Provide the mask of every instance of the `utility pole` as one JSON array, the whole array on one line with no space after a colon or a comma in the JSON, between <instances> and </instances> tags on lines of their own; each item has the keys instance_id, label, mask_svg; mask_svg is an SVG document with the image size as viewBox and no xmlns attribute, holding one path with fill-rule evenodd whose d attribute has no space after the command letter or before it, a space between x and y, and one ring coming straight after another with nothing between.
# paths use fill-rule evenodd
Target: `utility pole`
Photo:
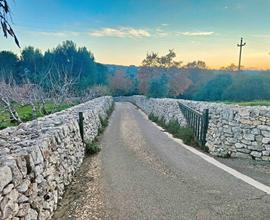
<instances>
[{"instance_id":1,"label":"utility pole","mask_svg":"<svg viewBox=\"0 0 270 220\"><path fill-rule=\"evenodd\" d=\"M241 40L240 44L237 44L238 47L240 47L239 62L238 69L239 73L241 69L241 65L242 51L242 46L243 48L246 44L247 43L243 43L243 38L241 38Z\"/></svg>"}]
</instances>

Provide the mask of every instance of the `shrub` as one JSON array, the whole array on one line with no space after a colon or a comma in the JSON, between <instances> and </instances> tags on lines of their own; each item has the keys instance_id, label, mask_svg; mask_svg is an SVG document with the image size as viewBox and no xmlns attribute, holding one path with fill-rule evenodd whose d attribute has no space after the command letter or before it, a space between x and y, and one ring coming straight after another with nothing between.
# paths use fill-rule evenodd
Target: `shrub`
<instances>
[{"instance_id":1,"label":"shrub","mask_svg":"<svg viewBox=\"0 0 270 220\"><path fill-rule=\"evenodd\" d=\"M97 153L100 152L101 148L99 146L96 142L95 140L92 142L87 142L85 146L85 151L87 155L92 155Z\"/></svg>"},{"instance_id":2,"label":"shrub","mask_svg":"<svg viewBox=\"0 0 270 220\"><path fill-rule=\"evenodd\" d=\"M0 121L0 130L7 128L9 126L5 123Z\"/></svg>"},{"instance_id":3,"label":"shrub","mask_svg":"<svg viewBox=\"0 0 270 220\"><path fill-rule=\"evenodd\" d=\"M107 110L106 115L107 113L107 117L106 118L102 118L100 115L99 118L101 125L99 129L98 130L98 135L102 134L107 126L108 126L109 118L111 115L114 109L114 102L111 107Z\"/></svg>"}]
</instances>

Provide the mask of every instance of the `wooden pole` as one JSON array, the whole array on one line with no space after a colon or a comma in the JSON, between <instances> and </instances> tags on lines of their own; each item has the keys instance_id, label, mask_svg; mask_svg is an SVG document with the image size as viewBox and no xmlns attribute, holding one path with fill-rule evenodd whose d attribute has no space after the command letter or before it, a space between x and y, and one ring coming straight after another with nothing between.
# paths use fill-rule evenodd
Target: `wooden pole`
<instances>
[{"instance_id":1,"label":"wooden pole","mask_svg":"<svg viewBox=\"0 0 270 220\"><path fill-rule=\"evenodd\" d=\"M79 126L81 137L84 144L84 124L83 120L84 122L83 112L79 112Z\"/></svg>"},{"instance_id":2,"label":"wooden pole","mask_svg":"<svg viewBox=\"0 0 270 220\"><path fill-rule=\"evenodd\" d=\"M237 44L238 47L240 47L239 62L238 69L239 73L241 69L241 65L242 53L242 49L246 44L247 43L243 43L243 38L241 38L240 44Z\"/></svg>"}]
</instances>

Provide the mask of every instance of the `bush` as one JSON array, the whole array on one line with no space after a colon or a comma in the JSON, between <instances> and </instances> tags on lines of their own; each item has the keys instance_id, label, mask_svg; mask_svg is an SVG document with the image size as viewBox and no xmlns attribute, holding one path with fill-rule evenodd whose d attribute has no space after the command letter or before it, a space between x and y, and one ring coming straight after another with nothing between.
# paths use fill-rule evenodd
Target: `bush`
<instances>
[{"instance_id":1,"label":"bush","mask_svg":"<svg viewBox=\"0 0 270 220\"><path fill-rule=\"evenodd\" d=\"M100 152L101 148L99 146L96 142L95 140L92 142L90 142L86 143L85 147L85 151L87 155L92 155L97 153Z\"/></svg>"},{"instance_id":2,"label":"bush","mask_svg":"<svg viewBox=\"0 0 270 220\"><path fill-rule=\"evenodd\" d=\"M233 82L231 86L229 86L225 91L224 89L223 98L224 100L237 101L243 101L264 100L269 100L270 98L270 76L261 74L262 75L250 75L252 76L246 75L239 75L235 77Z\"/></svg>"},{"instance_id":3,"label":"bush","mask_svg":"<svg viewBox=\"0 0 270 220\"><path fill-rule=\"evenodd\" d=\"M9 126L5 123L0 121L0 130L7 128Z\"/></svg>"},{"instance_id":4,"label":"bush","mask_svg":"<svg viewBox=\"0 0 270 220\"><path fill-rule=\"evenodd\" d=\"M221 74L212 80L208 81L195 95L195 99L197 100L214 101L218 100L222 100L224 91L232 84L232 79L231 75L227 74Z\"/></svg>"}]
</instances>

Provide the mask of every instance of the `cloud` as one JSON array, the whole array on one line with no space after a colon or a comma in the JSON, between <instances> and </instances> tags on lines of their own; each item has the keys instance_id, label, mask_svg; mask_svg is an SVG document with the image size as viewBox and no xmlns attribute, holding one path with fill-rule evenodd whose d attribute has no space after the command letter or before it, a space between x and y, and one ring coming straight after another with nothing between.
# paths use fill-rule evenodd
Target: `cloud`
<instances>
[{"instance_id":1,"label":"cloud","mask_svg":"<svg viewBox=\"0 0 270 220\"><path fill-rule=\"evenodd\" d=\"M91 32L90 35L96 37L114 37L123 38L127 37L132 38L139 38L150 37L151 35L149 32L143 29L138 29L127 27L121 27L119 28L103 28L99 30Z\"/></svg>"},{"instance_id":2,"label":"cloud","mask_svg":"<svg viewBox=\"0 0 270 220\"><path fill-rule=\"evenodd\" d=\"M177 33L177 35L192 36L209 36L214 34L214 32L179 32L181 33Z\"/></svg>"}]
</instances>

